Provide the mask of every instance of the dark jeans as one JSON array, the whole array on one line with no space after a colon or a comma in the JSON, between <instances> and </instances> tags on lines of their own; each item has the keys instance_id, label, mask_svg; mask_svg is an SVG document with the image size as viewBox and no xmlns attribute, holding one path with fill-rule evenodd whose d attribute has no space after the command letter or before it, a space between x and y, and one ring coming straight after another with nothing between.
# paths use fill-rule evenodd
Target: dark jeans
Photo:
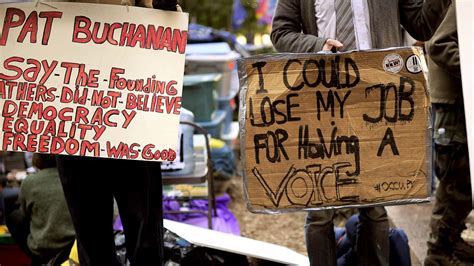
<instances>
[{"instance_id":1,"label":"dark jeans","mask_svg":"<svg viewBox=\"0 0 474 266\"><path fill-rule=\"evenodd\" d=\"M356 261L355 244L357 241L357 230L359 222L359 218L358 215L353 215L347 222L345 225L345 229L340 228L336 228L337 254L337 262L338 266L354 266L358 265ZM390 246L390 252L389 259L390 265L397 266L412 266L408 241L408 237L402 229L394 228L390 228L388 237Z\"/></svg>"},{"instance_id":2,"label":"dark jeans","mask_svg":"<svg viewBox=\"0 0 474 266\"><path fill-rule=\"evenodd\" d=\"M127 257L132 265L161 265L163 258L163 231L161 170L160 163L138 161L68 156L59 156L57 161L62 184L76 232L79 252L79 258L81 265L120 265L116 256L113 231L113 197L117 201L126 239Z\"/></svg>"},{"instance_id":3,"label":"dark jeans","mask_svg":"<svg viewBox=\"0 0 474 266\"><path fill-rule=\"evenodd\" d=\"M389 226L387 214L384 207L372 207L368 208L359 208L359 223L357 229L357 236L355 248L358 265L367 265L371 266L378 265L389 265ZM305 233L307 250L311 265L316 266L330 266L337 265L336 256L336 246L333 219L335 210L324 210L322 211L310 211L307 216L305 228Z\"/></svg>"}]
</instances>

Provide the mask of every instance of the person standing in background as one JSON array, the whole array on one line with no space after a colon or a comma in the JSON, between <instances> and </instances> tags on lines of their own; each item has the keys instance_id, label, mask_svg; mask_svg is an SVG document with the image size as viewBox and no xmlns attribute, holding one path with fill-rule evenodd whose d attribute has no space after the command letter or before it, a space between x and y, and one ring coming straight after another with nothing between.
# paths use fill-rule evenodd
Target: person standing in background
<instances>
[{"instance_id":1,"label":"person standing in background","mask_svg":"<svg viewBox=\"0 0 474 266\"><path fill-rule=\"evenodd\" d=\"M417 40L429 40L442 20L451 0L407 0L391 1L369 0L279 0L273 20L271 38L275 48L280 52L309 53L313 52L337 50L341 51L374 49L403 46L402 26ZM358 265L389 265L389 227L387 214L384 207L359 208L359 222L357 230L357 241L355 246ZM336 246L333 225L334 210L308 211L305 229L306 243L311 265L320 265L327 266L336 265Z\"/></svg>"},{"instance_id":2,"label":"person standing in background","mask_svg":"<svg viewBox=\"0 0 474 266\"><path fill-rule=\"evenodd\" d=\"M51 260L57 259L54 264L62 263L67 257L75 239L75 233L71 218L68 212L67 206L56 166L56 156L47 154L33 154L33 164L40 171L30 175L21 183L19 198L19 209L14 210L7 214L7 226L14 240L27 255L32 259L33 265L39 265L51 263ZM63 258L56 258L60 254L64 254Z\"/></svg>"},{"instance_id":3,"label":"person standing in background","mask_svg":"<svg viewBox=\"0 0 474 266\"><path fill-rule=\"evenodd\" d=\"M132 265L160 265L164 264L163 236L162 193L161 166L160 162L152 162L72 156L63 156L58 156L58 168L65 195L76 232L80 264L96 266L109 265L121 265L116 256L113 231L113 200L116 199L125 234L127 254L127 258ZM173 11L177 11L177 0L71 0L71 2L103 3L147 7Z\"/></svg>"},{"instance_id":4,"label":"person standing in background","mask_svg":"<svg viewBox=\"0 0 474 266\"><path fill-rule=\"evenodd\" d=\"M455 7L454 3L449 9L445 18L431 40L425 44L428 52L429 81L431 91L430 95L433 105L434 121L435 161L434 159L435 174L439 181L436 191L435 202L430 223L431 231L428 243L428 252L424 265L428 266L435 265L472 265L474 261L474 247L465 242L461 237L461 232L466 228L465 221L472 208L470 178L469 160L463 99Z\"/></svg>"}]
</instances>

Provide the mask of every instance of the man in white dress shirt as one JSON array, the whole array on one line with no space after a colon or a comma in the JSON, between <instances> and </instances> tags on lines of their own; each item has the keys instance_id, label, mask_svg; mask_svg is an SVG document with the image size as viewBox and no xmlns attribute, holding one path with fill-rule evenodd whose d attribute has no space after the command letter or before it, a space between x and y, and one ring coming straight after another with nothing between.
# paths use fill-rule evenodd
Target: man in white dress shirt
<instances>
[{"instance_id":1,"label":"man in white dress shirt","mask_svg":"<svg viewBox=\"0 0 474 266\"><path fill-rule=\"evenodd\" d=\"M279 0L274 17L271 38L276 49L280 52L296 52L303 53L336 50L340 51L374 49L403 46L401 26L416 39L421 41L428 40L442 21L451 0L402 0L396 1L360 0ZM389 265L388 218L384 207L359 208L359 222L355 244L358 265ZM306 243L311 265L336 265L336 246L332 221L334 214L334 210L309 211L305 227L306 233Z\"/></svg>"}]
</instances>

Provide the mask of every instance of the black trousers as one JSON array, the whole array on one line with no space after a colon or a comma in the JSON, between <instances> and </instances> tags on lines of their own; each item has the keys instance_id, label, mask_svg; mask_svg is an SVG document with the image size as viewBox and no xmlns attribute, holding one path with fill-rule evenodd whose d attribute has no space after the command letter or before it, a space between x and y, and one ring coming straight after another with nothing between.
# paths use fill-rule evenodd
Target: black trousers
<instances>
[{"instance_id":1,"label":"black trousers","mask_svg":"<svg viewBox=\"0 0 474 266\"><path fill-rule=\"evenodd\" d=\"M120 265L116 257L113 230L113 197L117 202L126 238L127 257L132 265L161 265L163 260L163 231L161 170L160 163L151 162L69 156L57 156L58 168L65 195L69 208L76 232L79 254L80 265Z\"/></svg>"}]
</instances>

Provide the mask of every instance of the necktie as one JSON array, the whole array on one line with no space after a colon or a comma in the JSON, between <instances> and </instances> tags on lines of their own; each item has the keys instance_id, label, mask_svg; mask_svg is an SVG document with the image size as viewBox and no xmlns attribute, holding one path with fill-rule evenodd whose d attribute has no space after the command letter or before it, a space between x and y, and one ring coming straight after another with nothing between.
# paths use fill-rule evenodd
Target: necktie
<instances>
[{"instance_id":1,"label":"necktie","mask_svg":"<svg viewBox=\"0 0 474 266\"><path fill-rule=\"evenodd\" d=\"M343 44L343 48L341 50L345 51L352 50L356 49L356 42L354 30L353 15L351 4L351 0L335 0L336 16L336 36L337 40Z\"/></svg>"}]
</instances>

